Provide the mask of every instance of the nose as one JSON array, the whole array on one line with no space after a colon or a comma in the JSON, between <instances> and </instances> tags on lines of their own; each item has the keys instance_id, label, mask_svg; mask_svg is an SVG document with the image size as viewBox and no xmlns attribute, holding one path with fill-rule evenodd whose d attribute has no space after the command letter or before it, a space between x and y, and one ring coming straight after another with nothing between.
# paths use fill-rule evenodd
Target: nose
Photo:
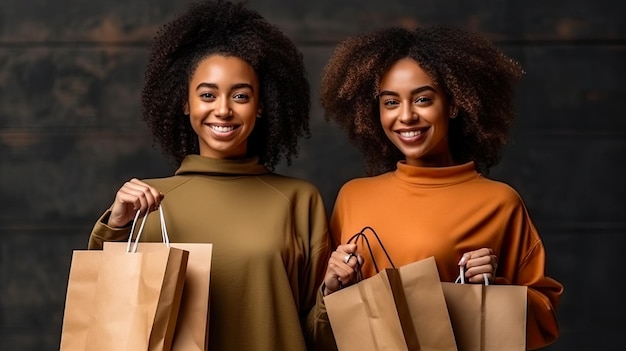
<instances>
[{"instance_id":1,"label":"nose","mask_svg":"<svg viewBox=\"0 0 626 351\"><path fill-rule=\"evenodd\" d=\"M400 122L407 124L412 123L420 118L417 112L413 110L411 104L403 104L402 111L401 109L400 116Z\"/></svg>"},{"instance_id":2,"label":"nose","mask_svg":"<svg viewBox=\"0 0 626 351\"><path fill-rule=\"evenodd\" d=\"M232 112L229 101L227 98L219 98L216 102L217 107L216 105L215 113L216 117L226 119L224 118L228 118L232 116Z\"/></svg>"}]
</instances>

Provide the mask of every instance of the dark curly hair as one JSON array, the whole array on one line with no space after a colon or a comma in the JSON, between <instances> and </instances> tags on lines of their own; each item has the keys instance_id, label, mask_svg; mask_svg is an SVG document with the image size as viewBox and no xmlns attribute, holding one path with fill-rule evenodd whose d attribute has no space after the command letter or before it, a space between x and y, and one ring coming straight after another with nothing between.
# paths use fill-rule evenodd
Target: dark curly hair
<instances>
[{"instance_id":1,"label":"dark curly hair","mask_svg":"<svg viewBox=\"0 0 626 351\"><path fill-rule=\"evenodd\" d=\"M292 157L298 154L298 141L300 137L309 137L310 86L307 78L302 55L293 42L275 26L269 23L259 13L245 8L244 4L218 0L194 3L187 11L159 29L153 42L145 75L145 81L142 93L143 117L164 153L180 163L186 155L199 153L198 137L192 128L188 117L183 114L183 107L188 98L188 84L198 64L205 58L214 54L237 57L251 65L258 77L260 88L260 103L263 113L248 140L248 154L258 156L262 164L271 169L284 158L289 165Z\"/></svg>"},{"instance_id":2,"label":"dark curly hair","mask_svg":"<svg viewBox=\"0 0 626 351\"><path fill-rule=\"evenodd\" d=\"M457 110L457 118L451 119L448 132L451 152L455 162L462 163L474 161L479 172L487 173L500 160L502 147L506 144L514 114L513 95L513 84L524 74L518 62L507 57L489 41L480 34L459 28L439 26L417 28L413 30L400 27L385 28L366 34L350 37L338 45L323 72L320 96L326 119L335 122L348 133L349 138L362 152L366 160L369 176L395 169L396 163L405 157L389 140L380 125L378 97L380 79L392 65L400 59L408 57L414 59L420 66L445 93L451 106Z\"/></svg>"}]
</instances>

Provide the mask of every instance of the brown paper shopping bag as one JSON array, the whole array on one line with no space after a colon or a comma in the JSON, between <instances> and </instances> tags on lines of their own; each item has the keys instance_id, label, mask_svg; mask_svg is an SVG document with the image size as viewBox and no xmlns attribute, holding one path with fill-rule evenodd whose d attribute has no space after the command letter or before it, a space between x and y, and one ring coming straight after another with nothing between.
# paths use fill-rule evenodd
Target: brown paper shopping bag
<instances>
[{"instance_id":1,"label":"brown paper shopping bag","mask_svg":"<svg viewBox=\"0 0 626 351\"><path fill-rule=\"evenodd\" d=\"M465 284L442 282L442 286L455 335L459 351L519 351L526 350L527 286L499 285ZM461 268L460 278L464 276L464 272Z\"/></svg>"},{"instance_id":2,"label":"brown paper shopping bag","mask_svg":"<svg viewBox=\"0 0 626 351\"><path fill-rule=\"evenodd\" d=\"M136 252L137 241L133 250L129 250L132 238L131 233L126 251L78 251L74 253L70 273L61 340L61 350L170 350L183 288L188 257L188 252L161 244L158 250L147 252Z\"/></svg>"},{"instance_id":3,"label":"brown paper shopping bag","mask_svg":"<svg viewBox=\"0 0 626 351\"><path fill-rule=\"evenodd\" d=\"M179 313L171 351L208 351L209 310L210 312L209 298L210 276L212 253L212 244L204 243L170 243L170 247L181 249L189 252L189 257ZM143 243L137 247L139 252L146 252L159 248L158 244ZM123 246L116 243L104 242L104 251L114 250L123 251Z\"/></svg>"},{"instance_id":4,"label":"brown paper shopping bag","mask_svg":"<svg viewBox=\"0 0 626 351\"><path fill-rule=\"evenodd\" d=\"M422 351L457 351L457 346L443 291L441 287L439 275L434 257L424 259L398 268L411 319Z\"/></svg>"},{"instance_id":5,"label":"brown paper shopping bag","mask_svg":"<svg viewBox=\"0 0 626 351\"><path fill-rule=\"evenodd\" d=\"M325 297L325 302L328 315L339 350L424 350L457 351L456 345L434 258L425 259L396 269L378 236L372 228L366 226L361 232L354 235L348 242L361 238L370 252L370 258L378 274ZM371 247L365 231L370 230L377 240L393 268L380 270L373 258Z\"/></svg>"},{"instance_id":6,"label":"brown paper shopping bag","mask_svg":"<svg viewBox=\"0 0 626 351\"><path fill-rule=\"evenodd\" d=\"M209 302L210 286L210 276L212 256L212 243L170 243L163 207L159 206L160 225L162 237L171 247L187 251L189 255L182 297L171 350L176 351L208 351L208 341L210 306ZM148 252L160 249L163 245L156 243L142 243L136 247L139 252ZM104 242L103 251L124 251L124 246L119 243Z\"/></svg>"},{"instance_id":7,"label":"brown paper shopping bag","mask_svg":"<svg viewBox=\"0 0 626 351\"><path fill-rule=\"evenodd\" d=\"M98 277L96 296L93 307L95 317L90 326L86 341L91 350L141 350L170 351L182 294L188 256L186 251L157 244L162 248L150 252L122 253L102 251L103 258Z\"/></svg>"},{"instance_id":8,"label":"brown paper shopping bag","mask_svg":"<svg viewBox=\"0 0 626 351\"><path fill-rule=\"evenodd\" d=\"M102 251L75 250L72 255L71 266L69 275L62 329L60 350L87 350L86 344L87 334L90 326L94 317L92 310L96 295L96 287L98 280L98 274L102 259Z\"/></svg>"},{"instance_id":9,"label":"brown paper shopping bag","mask_svg":"<svg viewBox=\"0 0 626 351\"><path fill-rule=\"evenodd\" d=\"M179 316L172 347L172 351L207 351L208 347L210 306L209 298L210 296L210 277L212 254L212 244L204 243L193 243L189 244L177 243L173 243L172 246L189 252L189 259L185 281Z\"/></svg>"},{"instance_id":10,"label":"brown paper shopping bag","mask_svg":"<svg viewBox=\"0 0 626 351\"><path fill-rule=\"evenodd\" d=\"M392 289L392 284L401 291L401 282L397 282L398 272L392 269L385 269L374 276L363 280L351 286L324 297L326 308L337 346L340 351L369 351L390 350L407 351L420 350L415 347L416 337L410 324L411 320L406 311L406 301L402 302L402 297L398 297L401 313L398 313L398 308ZM393 276L391 284L389 274ZM403 329L402 322L406 323Z\"/></svg>"}]
</instances>

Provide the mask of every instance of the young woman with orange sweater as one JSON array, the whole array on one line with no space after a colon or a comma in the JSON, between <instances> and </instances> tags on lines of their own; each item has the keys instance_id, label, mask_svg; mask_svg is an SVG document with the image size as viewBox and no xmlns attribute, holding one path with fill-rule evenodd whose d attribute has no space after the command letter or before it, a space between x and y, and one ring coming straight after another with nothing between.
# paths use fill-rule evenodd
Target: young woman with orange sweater
<instances>
[{"instance_id":1,"label":"young woman with orange sweater","mask_svg":"<svg viewBox=\"0 0 626 351\"><path fill-rule=\"evenodd\" d=\"M473 283L482 283L485 276L496 284L528 285L528 348L535 349L551 343L559 336L555 310L563 289L561 284L545 275L545 253L543 244L518 193L507 184L486 178L483 174L499 161L501 149L507 140L513 116L513 83L524 74L518 63L507 57L490 42L477 34L454 28L432 27L413 30L390 28L347 39L338 46L325 69L322 81L321 100L327 117L342 127L366 158L370 177L352 180L344 185L338 195L331 220L331 229L335 250L332 254L318 300L314 336L326 350L332 342L322 297L355 282L357 259L362 262L361 271L366 278L375 274L370 255L361 243L345 244L351 236L368 226L375 229L397 267L434 255L442 281L454 282L462 265L466 267L466 279ZM384 252L373 244L373 257L379 264L388 262Z\"/></svg>"}]
</instances>

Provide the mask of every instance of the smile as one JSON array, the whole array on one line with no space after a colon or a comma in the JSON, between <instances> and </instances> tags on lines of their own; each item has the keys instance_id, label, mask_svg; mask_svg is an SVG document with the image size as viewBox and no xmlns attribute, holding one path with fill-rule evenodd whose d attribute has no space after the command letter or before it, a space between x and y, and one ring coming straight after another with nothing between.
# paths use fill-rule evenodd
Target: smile
<instances>
[{"instance_id":1,"label":"smile","mask_svg":"<svg viewBox=\"0 0 626 351\"><path fill-rule=\"evenodd\" d=\"M235 126L221 126L211 125L210 128L214 131L218 133L227 133L232 131L237 127Z\"/></svg>"},{"instance_id":2,"label":"smile","mask_svg":"<svg viewBox=\"0 0 626 351\"><path fill-rule=\"evenodd\" d=\"M412 131L403 131L399 132L400 135L405 138L410 138L415 137L421 135L421 131L419 130L416 130Z\"/></svg>"}]
</instances>

